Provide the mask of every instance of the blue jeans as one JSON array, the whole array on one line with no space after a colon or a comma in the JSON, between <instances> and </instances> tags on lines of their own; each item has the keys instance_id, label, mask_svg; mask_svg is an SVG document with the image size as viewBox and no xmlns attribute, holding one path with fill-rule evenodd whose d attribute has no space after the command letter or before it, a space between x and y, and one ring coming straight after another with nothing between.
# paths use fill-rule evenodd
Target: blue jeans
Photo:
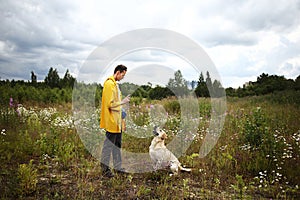
<instances>
[{"instance_id":1,"label":"blue jeans","mask_svg":"<svg viewBox=\"0 0 300 200\"><path fill-rule=\"evenodd\" d=\"M111 154L112 154L113 160L113 165L114 169L119 170L121 170L122 161L121 154L121 149L122 133L111 133L107 131L106 134L106 138L103 145L101 157L102 170L104 171L108 171L109 170L109 166Z\"/></svg>"}]
</instances>

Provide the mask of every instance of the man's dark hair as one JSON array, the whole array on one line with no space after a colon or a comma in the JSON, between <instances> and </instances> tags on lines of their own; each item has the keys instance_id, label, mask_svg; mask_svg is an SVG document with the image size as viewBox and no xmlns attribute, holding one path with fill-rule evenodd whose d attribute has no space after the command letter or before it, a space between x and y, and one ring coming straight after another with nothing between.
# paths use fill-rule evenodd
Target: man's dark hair
<instances>
[{"instance_id":1,"label":"man's dark hair","mask_svg":"<svg viewBox=\"0 0 300 200\"><path fill-rule=\"evenodd\" d=\"M127 67L121 64L117 66L116 67L114 71L114 75L118 70L120 72L127 71Z\"/></svg>"}]
</instances>

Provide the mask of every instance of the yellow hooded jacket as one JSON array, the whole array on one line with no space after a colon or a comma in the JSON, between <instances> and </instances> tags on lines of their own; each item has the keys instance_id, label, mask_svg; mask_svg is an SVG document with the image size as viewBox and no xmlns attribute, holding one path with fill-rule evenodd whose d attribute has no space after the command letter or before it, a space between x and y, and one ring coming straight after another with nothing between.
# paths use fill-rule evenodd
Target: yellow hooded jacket
<instances>
[{"instance_id":1,"label":"yellow hooded jacket","mask_svg":"<svg viewBox=\"0 0 300 200\"><path fill-rule=\"evenodd\" d=\"M110 76L104 83L102 95L101 113L100 124L100 128L104 128L107 131L113 133L120 133L121 131L121 120L122 122L121 113L121 93L115 80L113 76Z\"/></svg>"}]
</instances>

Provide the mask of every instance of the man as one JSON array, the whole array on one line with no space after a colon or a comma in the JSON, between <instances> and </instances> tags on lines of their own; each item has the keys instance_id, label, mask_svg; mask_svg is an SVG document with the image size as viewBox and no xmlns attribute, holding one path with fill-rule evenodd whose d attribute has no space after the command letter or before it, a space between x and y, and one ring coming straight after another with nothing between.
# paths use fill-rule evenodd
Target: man
<instances>
[{"instance_id":1,"label":"man","mask_svg":"<svg viewBox=\"0 0 300 200\"><path fill-rule=\"evenodd\" d=\"M129 103L131 97L127 96L121 102L121 93L118 86L117 82L123 79L127 71L127 67L123 65L119 65L114 69L114 74L107 79L104 83L102 95L101 114L100 124L100 128L104 128L106 132L106 138L103 145L102 153L101 158L101 162L102 174L107 177L114 177L109 167L110 158L112 153L113 159L113 166L115 170L120 171L125 170L121 168L122 163L121 156L121 151L122 129L122 105Z\"/></svg>"}]
</instances>

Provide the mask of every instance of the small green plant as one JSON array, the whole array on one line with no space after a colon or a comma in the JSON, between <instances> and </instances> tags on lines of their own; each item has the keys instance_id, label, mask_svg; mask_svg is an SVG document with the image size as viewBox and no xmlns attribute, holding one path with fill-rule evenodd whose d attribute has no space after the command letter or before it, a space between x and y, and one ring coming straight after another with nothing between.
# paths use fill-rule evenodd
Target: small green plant
<instances>
[{"instance_id":1,"label":"small green plant","mask_svg":"<svg viewBox=\"0 0 300 200\"><path fill-rule=\"evenodd\" d=\"M188 184L190 180L187 178L188 179L183 179L183 196L184 198L188 198L189 192L189 185Z\"/></svg>"},{"instance_id":2,"label":"small green plant","mask_svg":"<svg viewBox=\"0 0 300 200\"><path fill-rule=\"evenodd\" d=\"M244 181L242 175L238 175L237 173L236 178L236 183L231 185L231 186L234 190L236 195L235 196L239 199L243 199L243 198L245 194L246 189L247 191L247 186L246 186Z\"/></svg>"},{"instance_id":3,"label":"small green plant","mask_svg":"<svg viewBox=\"0 0 300 200\"><path fill-rule=\"evenodd\" d=\"M59 146L57 154L58 154L58 157L62 164L63 168L67 168L70 162L75 156L75 148L73 143L66 142L64 143Z\"/></svg>"},{"instance_id":4,"label":"small green plant","mask_svg":"<svg viewBox=\"0 0 300 200\"><path fill-rule=\"evenodd\" d=\"M199 158L199 154L198 153L194 153L186 157L187 163L190 167L194 167L195 158Z\"/></svg>"},{"instance_id":5,"label":"small green plant","mask_svg":"<svg viewBox=\"0 0 300 200\"><path fill-rule=\"evenodd\" d=\"M263 139L266 134L267 134L266 131L265 126L266 128L266 120L264 115L260 107L257 107L256 110L254 110L252 114L246 121L243 132L243 139L245 143L250 145L252 148L256 148L259 147L263 143Z\"/></svg>"},{"instance_id":6,"label":"small green plant","mask_svg":"<svg viewBox=\"0 0 300 200\"><path fill-rule=\"evenodd\" d=\"M146 187L147 186L141 185L143 186L140 186L138 191L137 192L137 197L141 198L141 197L149 195L151 193L151 189Z\"/></svg>"},{"instance_id":7,"label":"small green plant","mask_svg":"<svg viewBox=\"0 0 300 200\"><path fill-rule=\"evenodd\" d=\"M216 177L215 179L214 177L214 185L216 189L219 189L220 183L221 185L220 179Z\"/></svg>"},{"instance_id":8,"label":"small green plant","mask_svg":"<svg viewBox=\"0 0 300 200\"><path fill-rule=\"evenodd\" d=\"M38 181L37 176L37 169L35 169L35 167L33 163L33 160L30 160L29 164L20 164L18 170L19 188L20 192L22 196L25 195L31 194L32 192L36 191L36 186Z\"/></svg>"}]
</instances>

